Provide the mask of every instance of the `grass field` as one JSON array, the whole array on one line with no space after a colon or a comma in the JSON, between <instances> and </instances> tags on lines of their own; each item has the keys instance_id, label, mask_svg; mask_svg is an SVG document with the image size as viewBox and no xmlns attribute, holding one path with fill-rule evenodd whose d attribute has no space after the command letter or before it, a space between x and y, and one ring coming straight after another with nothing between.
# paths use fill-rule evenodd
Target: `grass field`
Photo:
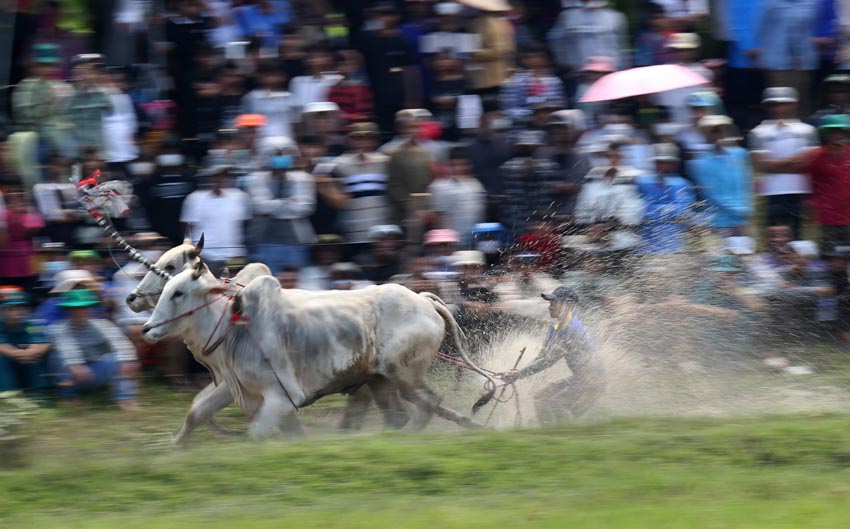
<instances>
[{"instance_id":1,"label":"grass field","mask_svg":"<svg viewBox=\"0 0 850 529\"><path fill-rule=\"evenodd\" d=\"M88 410L49 409L37 418L24 451L25 466L0 472L0 528L46 527L146 529L191 527L252 529L285 527L358 528L550 527L591 528L843 528L850 513L850 415L831 414L703 419L624 419L547 429L512 431L336 434L325 425L343 403L339 398L303 413L302 420L313 429L304 440L289 442L218 441L199 431L187 449L167 448L168 430L176 429L189 398L160 389L147 392L146 408L138 414L123 414L92 401ZM245 426L237 411L227 410L221 422L226 426Z\"/></svg>"}]
</instances>

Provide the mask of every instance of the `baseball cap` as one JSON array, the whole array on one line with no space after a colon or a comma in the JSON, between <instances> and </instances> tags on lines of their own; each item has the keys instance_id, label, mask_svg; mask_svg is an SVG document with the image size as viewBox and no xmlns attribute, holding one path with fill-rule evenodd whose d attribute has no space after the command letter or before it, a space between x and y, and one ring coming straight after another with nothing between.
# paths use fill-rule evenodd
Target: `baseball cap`
<instances>
[{"instance_id":1,"label":"baseball cap","mask_svg":"<svg viewBox=\"0 0 850 529\"><path fill-rule=\"evenodd\" d=\"M49 293L64 293L72 290L77 286L81 284L88 286L96 285L96 281L93 275L89 272L85 270L67 270L56 275L55 280L56 285Z\"/></svg>"},{"instance_id":2,"label":"baseball cap","mask_svg":"<svg viewBox=\"0 0 850 529\"><path fill-rule=\"evenodd\" d=\"M652 159L656 161L679 161L679 149L675 144L669 143L659 143L652 146L653 154Z\"/></svg>"},{"instance_id":3,"label":"baseball cap","mask_svg":"<svg viewBox=\"0 0 850 529\"><path fill-rule=\"evenodd\" d=\"M694 49L699 48L701 41L699 35L695 33L678 33L671 35L667 43L667 47L673 49Z\"/></svg>"},{"instance_id":4,"label":"baseball cap","mask_svg":"<svg viewBox=\"0 0 850 529\"><path fill-rule=\"evenodd\" d=\"M835 114L833 115L828 115L821 118L821 123L818 129L837 129L850 130L850 116L843 114Z\"/></svg>"},{"instance_id":5,"label":"baseball cap","mask_svg":"<svg viewBox=\"0 0 850 529\"><path fill-rule=\"evenodd\" d=\"M427 232L424 237L424 244L458 243L460 239L458 233L451 229L435 229Z\"/></svg>"},{"instance_id":6,"label":"baseball cap","mask_svg":"<svg viewBox=\"0 0 850 529\"><path fill-rule=\"evenodd\" d=\"M770 87L764 90L762 100L762 104L783 103L794 103L798 102L798 92L793 87Z\"/></svg>"},{"instance_id":7,"label":"baseball cap","mask_svg":"<svg viewBox=\"0 0 850 529\"><path fill-rule=\"evenodd\" d=\"M560 286L549 294L542 293L541 296L544 300L549 301L576 302L579 298L578 294L575 289L567 286Z\"/></svg>"},{"instance_id":8,"label":"baseball cap","mask_svg":"<svg viewBox=\"0 0 850 529\"><path fill-rule=\"evenodd\" d=\"M455 266L486 266L486 257L483 252L476 250L455 251L451 256L451 263Z\"/></svg>"}]
</instances>

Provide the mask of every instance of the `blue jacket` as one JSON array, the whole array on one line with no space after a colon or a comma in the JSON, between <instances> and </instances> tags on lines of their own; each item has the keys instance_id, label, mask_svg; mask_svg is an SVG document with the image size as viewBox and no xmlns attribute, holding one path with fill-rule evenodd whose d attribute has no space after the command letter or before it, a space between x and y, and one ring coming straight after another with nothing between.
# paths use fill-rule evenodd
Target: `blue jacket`
<instances>
[{"instance_id":1,"label":"blue jacket","mask_svg":"<svg viewBox=\"0 0 850 529\"><path fill-rule=\"evenodd\" d=\"M818 9L818 0L764 0L757 26L758 47L761 51L758 64L766 70L815 70L818 66L818 50L812 39L816 33L816 28Z\"/></svg>"},{"instance_id":2,"label":"blue jacket","mask_svg":"<svg viewBox=\"0 0 850 529\"><path fill-rule=\"evenodd\" d=\"M638 191L646 206L642 223L637 230L642 239L638 252L644 254L661 254L684 252L686 244L685 235L688 225L688 218L694 203L694 195L690 183L682 177L670 175L664 177L661 183L656 176L647 176L636 179Z\"/></svg>"},{"instance_id":3,"label":"blue jacket","mask_svg":"<svg viewBox=\"0 0 850 529\"><path fill-rule=\"evenodd\" d=\"M701 188L701 194L705 201L703 208L709 215L711 228L729 228L745 225L752 208L753 193L751 168L748 151L735 145L734 147L724 147L721 154L714 150L699 153L696 158L689 162L689 173Z\"/></svg>"}]
</instances>

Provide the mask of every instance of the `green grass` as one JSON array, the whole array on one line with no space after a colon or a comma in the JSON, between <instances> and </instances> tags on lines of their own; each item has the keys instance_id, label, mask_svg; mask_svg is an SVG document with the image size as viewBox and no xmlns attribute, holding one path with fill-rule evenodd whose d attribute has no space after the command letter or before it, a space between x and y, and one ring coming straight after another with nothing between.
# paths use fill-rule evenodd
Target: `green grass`
<instances>
[{"instance_id":1,"label":"green grass","mask_svg":"<svg viewBox=\"0 0 850 529\"><path fill-rule=\"evenodd\" d=\"M189 397L155 389L147 392L146 409L138 415L125 415L91 401L89 410L49 409L38 419L24 451L26 466L0 472L0 527L139 528L267 528L288 527L345 528L419 527L722 528L835 528L845 526L850 512L850 415L817 415L722 419L631 419L545 429L516 431L336 434L329 426L343 401L336 399L302 414L305 423L314 427L306 439L295 442L216 441L199 431L187 449L166 449L167 429L176 429ZM245 425L238 412L228 410L221 421L225 426Z\"/></svg>"}]
</instances>

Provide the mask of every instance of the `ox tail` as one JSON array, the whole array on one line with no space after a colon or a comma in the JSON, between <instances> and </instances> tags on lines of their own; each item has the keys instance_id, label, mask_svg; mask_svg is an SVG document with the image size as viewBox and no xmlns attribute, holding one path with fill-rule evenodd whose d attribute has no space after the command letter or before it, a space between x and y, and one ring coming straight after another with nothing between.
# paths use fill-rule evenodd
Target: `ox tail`
<instances>
[{"instance_id":1,"label":"ox tail","mask_svg":"<svg viewBox=\"0 0 850 529\"><path fill-rule=\"evenodd\" d=\"M492 376L474 363L469 357L467 353L468 341L450 310L441 298L431 293L424 292L419 294L431 301L436 311L444 320L448 330L462 359L469 367L469 368L482 376L488 381L485 388L489 388L487 392L478 399L472 408L472 413L474 414L493 399L498 384Z\"/></svg>"}]
</instances>

